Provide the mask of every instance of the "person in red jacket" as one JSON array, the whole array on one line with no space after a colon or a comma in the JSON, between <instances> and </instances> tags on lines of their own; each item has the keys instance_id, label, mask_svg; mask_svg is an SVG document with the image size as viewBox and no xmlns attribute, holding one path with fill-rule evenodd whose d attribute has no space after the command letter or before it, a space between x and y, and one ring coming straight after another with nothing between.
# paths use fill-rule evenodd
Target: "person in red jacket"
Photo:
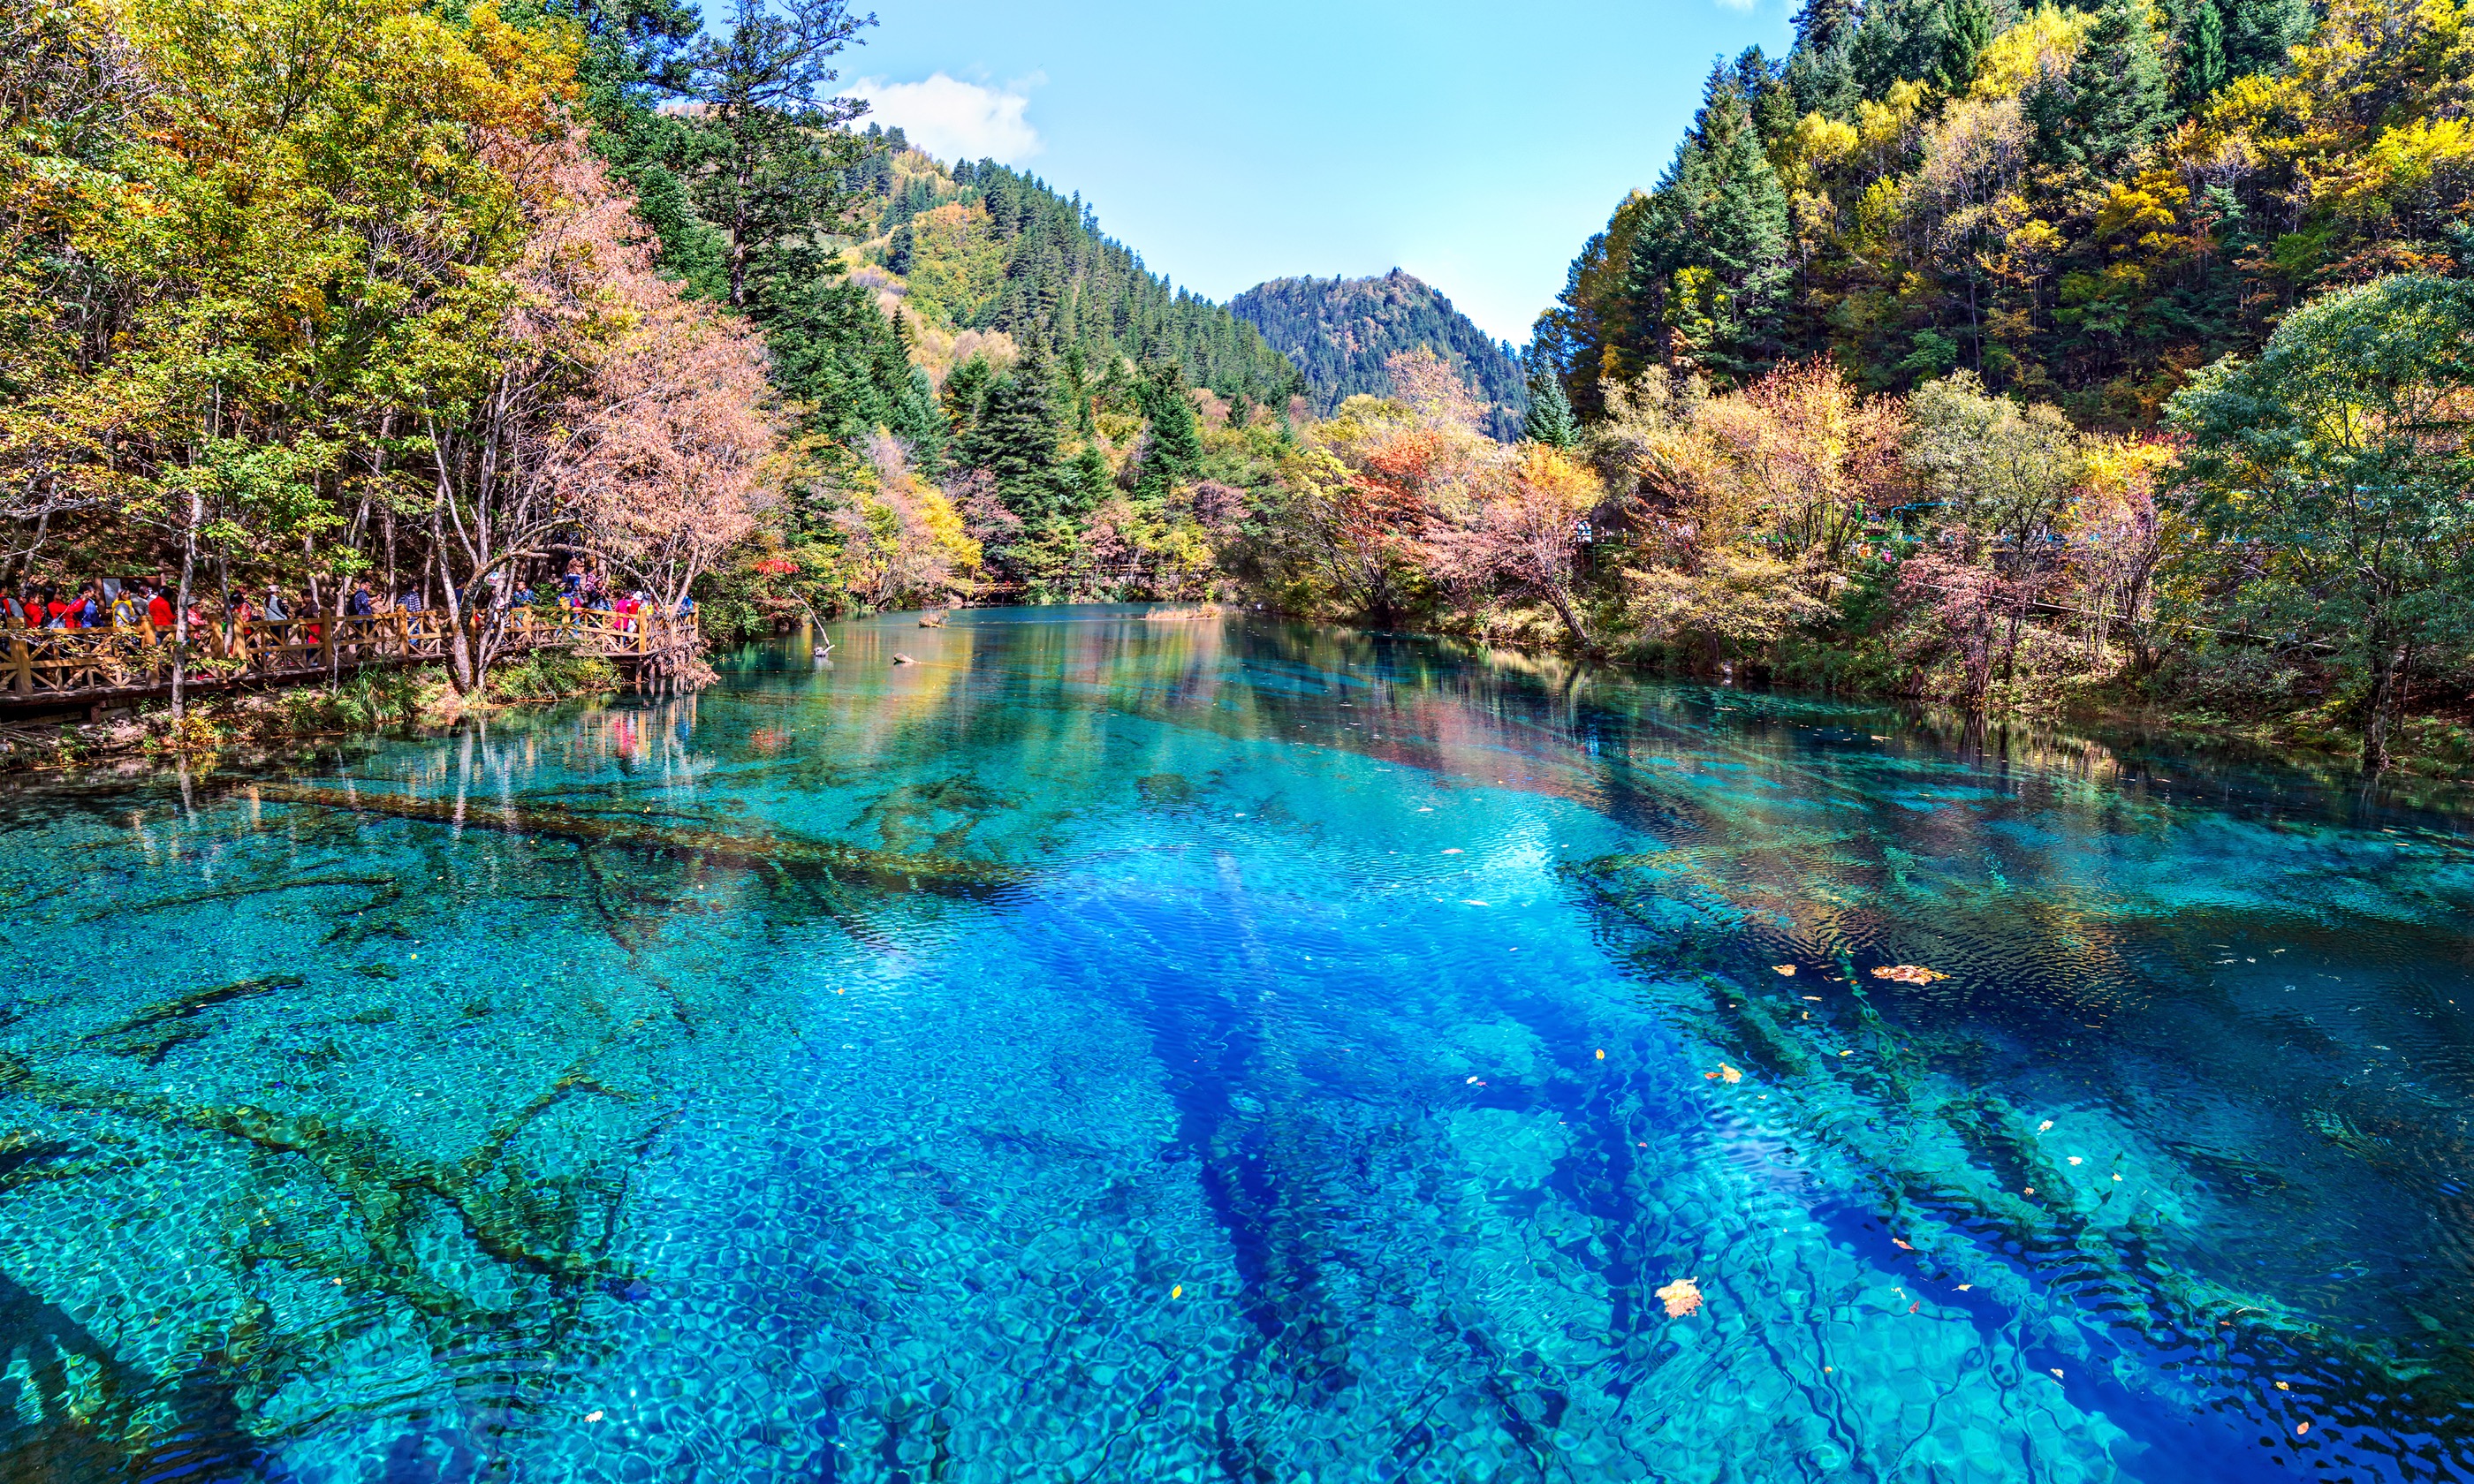
<instances>
[{"instance_id":1,"label":"person in red jacket","mask_svg":"<svg viewBox=\"0 0 2474 1484\"><path fill-rule=\"evenodd\" d=\"M147 607L148 622L159 633L167 633L174 628L174 608L159 582L152 586Z\"/></svg>"}]
</instances>

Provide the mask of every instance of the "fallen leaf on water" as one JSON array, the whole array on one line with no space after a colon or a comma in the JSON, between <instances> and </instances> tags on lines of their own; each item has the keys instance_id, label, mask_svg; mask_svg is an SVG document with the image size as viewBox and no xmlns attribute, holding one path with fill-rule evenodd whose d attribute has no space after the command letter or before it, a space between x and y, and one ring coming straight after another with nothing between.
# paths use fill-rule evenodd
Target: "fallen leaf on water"
<instances>
[{"instance_id":1,"label":"fallen leaf on water","mask_svg":"<svg viewBox=\"0 0 2474 1484\"><path fill-rule=\"evenodd\" d=\"M2297 1424L2295 1431L2297 1436L2307 1434L2312 1424L2308 1422L2304 1422Z\"/></svg>"},{"instance_id":2,"label":"fallen leaf on water","mask_svg":"<svg viewBox=\"0 0 2474 1484\"><path fill-rule=\"evenodd\" d=\"M1804 1000L1811 1002L1822 1002L1823 996L1818 996L1807 995L1802 997Z\"/></svg>"},{"instance_id":3,"label":"fallen leaf on water","mask_svg":"<svg viewBox=\"0 0 2474 1484\"><path fill-rule=\"evenodd\" d=\"M2122 1182L2124 1177L2119 1173L2114 1173L2111 1178L2115 1182Z\"/></svg>"},{"instance_id":4,"label":"fallen leaf on water","mask_svg":"<svg viewBox=\"0 0 2474 1484\"><path fill-rule=\"evenodd\" d=\"M1449 854L1456 854L1465 852L1459 848L1450 848L1443 850L1443 853Z\"/></svg>"},{"instance_id":5,"label":"fallen leaf on water","mask_svg":"<svg viewBox=\"0 0 2474 1484\"><path fill-rule=\"evenodd\" d=\"M1946 973L1917 965L1899 965L1874 968L1870 972L1876 978L1912 984L1925 984L1949 977Z\"/></svg>"},{"instance_id":6,"label":"fallen leaf on water","mask_svg":"<svg viewBox=\"0 0 2474 1484\"><path fill-rule=\"evenodd\" d=\"M2068 1158L2067 1162L2074 1166L2080 1165L2083 1161L2082 1157L2075 1156L2072 1156Z\"/></svg>"},{"instance_id":7,"label":"fallen leaf on water","mask_svg":"<svg viewBox=\"0 0 2474 1484\"><path fill-rule=\"evenodd\" d=\"M2053 1120L2048 1119L2039 1124L2037 1131L2040 1135L2050 1130L2055 1126Z\"/></svg>"},{"instance_id":8,"label":"fallen leaf on water","mask_svg":"<svg viewBox=\"0 0 2474 1484\"><path fill-rule=\"evenodd\" d=\"M1796 974L1797 966L1790 964L1773 966L1774 971L1783 976L1792 977Z\"/></svg>"},{"instance_id":9,"label":"fallen leaf on water","mask_svg":"<svg viewBox=\"0 0 2474 1484\"><path fill-rule=\"evenodd\" d=\"M1852 1049L1847 1050L1842 1050L1837 1054L1842 1058L1852 1056L1854 1053Z\"/></svg>"},{"instance_id":10,"label":"fallen leaf on water","mask_svg":"<svg viewBox=\"0 0 2474 1484\"><path fill-rule=\"evenodd\" d=\"M2052 1368L2050 1373L2057 1379L2061 1379L2064 1374L2060 1368Z\"/></svg>"},{"instance_id":11,"label":"fallen leaf on water","mask_svg":"<svg viewBox=\"0 0 2474 1484\"><path fill-rule=\"evenodd\" d=\"M1956 1285L1957 1290L1962 1292L1971 1291L1974 1285L1971 1283L1963 1283Z\"/></svg>"},{"instance_id":12,"label":"fallen leaf on water","mask_svg":"<svg viewBox=\"0 0 2474 1484\"><path fill-rule=\"evenodd\" d=\"M1602 1048L1595 1051L1595 1058L1603 1061L1606 1057L1606 1053Z\"/></svg>"},{"instance_id":13,"label":"fallen leaf on water","mask_svg":"<svg viewBox=\"0 0 2474 1484\"><path fill-rule=\"evenodd\" d=\"M586 1415L584 1419L588 1424L600 1422L605 1414L600 1410L595 1410Z\"/></svg>"},{"instance_id":14,"label":"fallen leaf on water","mask_svg":"<svg viewBox=\"0 0 2474 1484\"><path fill-rule=\"evenodd\" d=\"M1171 1297L1173 1300L1181 1298L1182 1292L1182 1286L1181 1284L1173 1286Z\"/></svg>"},{"instance_id":15,"label":"fallen leaf on water","mask_svg":"<svg viewBox=\"0 0 2474 1484\"><path fill-rule=\"evenodd\" d=\"M1696 1311L1703 1304L1703 1298L1695 1279L1687 1278L1675 1281L1655 1290L1655 1295L1663 1303L1668 1317L1686 1317Z\"/></svg>"},{"instance_id":16,"label":"fallen leaf on water","mask_svg":"<svg viewBox=\"0 0 2474 1484\"><path fill-rule=\"evenodd\" d=\"M1920 1309L1920 1301L1911 1304L1908 1313L1912 1314L1917 1313Z\"/></svg>"},{"instance_id":17,"label":"fallen leaf on water","mask_svg":"<svg viewBox=\"0 0 2474 1484\"><path fill-rule=\"evenodd\" d=\"M2032 1196L2035 1192L2033 1185L2025 1187L2024 1194Z\"/></svg>"},{"instance_id":18,"label":"fallen leaf on water","mask_svg":"<svg viewBox=\"0 0 2474 1484\"><path fill-rule=\"evenodd\" d=\"M1719 1077L1727 1084L1735 1084L1742 1080L1742 1073L1730 1065L1722 1064L1718 1072Z\"/></svg>"},{"instance_id":19,"label":"fallen leaf on water","mask_svg":"<svg viewBox=\"0 0 2474 1484\"><path fill-rule=\"evenodd\" d=\"M2275 1383L2276 1389L2283 1391L2291 1390L2290 1383L2280 1380Z\"/></svg>"},{"instance_id":20,"label":"fallen leaf on water","mask_svg":"<svg viewBox=\"0 0 2474 1484\"><path fill-rule=\"evenodd\" d=\"M1912 1246L1904 1239L1892 1238L1894 1245L1904 1251L1913 1251Z\"/></svg>"}]
</instances>

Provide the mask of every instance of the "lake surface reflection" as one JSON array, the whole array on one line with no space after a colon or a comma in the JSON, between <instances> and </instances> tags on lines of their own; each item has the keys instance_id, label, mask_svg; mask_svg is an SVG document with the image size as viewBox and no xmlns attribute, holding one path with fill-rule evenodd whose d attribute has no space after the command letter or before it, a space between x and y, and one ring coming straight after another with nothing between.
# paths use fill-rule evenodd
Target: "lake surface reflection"
<instances>
[{"instance_id":1,"label":"lake surface reflection","mask_svg":"<svg viewBox=\"0 0 2474 1484\"><path fill-rule=\"evenodd\" d=\"M1087 608L840 624L829 663L799 645L746 652L705 694L491 718L446 736L355 743L291 767L13 786L6 801L10 965L0 1051L0 1475L45 1480L1704 1480L2454 1479L2474 1476L2467 1115L2474 1103L2474 876L2462 822L2225 763L1942 734L1892 710L1651 682L1261 620L1165 623Z\"/></svg>"}]
</instances>

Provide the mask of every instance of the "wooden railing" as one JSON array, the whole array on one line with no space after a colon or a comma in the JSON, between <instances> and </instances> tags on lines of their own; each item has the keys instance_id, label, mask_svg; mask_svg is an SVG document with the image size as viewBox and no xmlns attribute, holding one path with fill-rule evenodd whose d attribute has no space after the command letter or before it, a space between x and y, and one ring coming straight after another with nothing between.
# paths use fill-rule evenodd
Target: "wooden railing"
<instances>
[{"instance_id":1,"label":"wooden railing","mask_svg":"<svg viewBox=\"0 0 2474 1484\"><path fill-rule=\"evenodd\" d=\"M447 658L451 642L446 614L432 611L204 625L190 634L187 679L203 686L255 681L296 680L364 665L433 662ZM51 630L7 625L5 671L0 671L0 702L81 701L149 692L169 685L174 649L172 633L143 624L82 630ZM622 615L593 610L521 609L467 615L467 626L477 638L491 623L498 626L498 653L509 654L553 645L635 664L667 662L701 650L702 640L693 616L650 612Z\"/></svg>"}]
</instances>

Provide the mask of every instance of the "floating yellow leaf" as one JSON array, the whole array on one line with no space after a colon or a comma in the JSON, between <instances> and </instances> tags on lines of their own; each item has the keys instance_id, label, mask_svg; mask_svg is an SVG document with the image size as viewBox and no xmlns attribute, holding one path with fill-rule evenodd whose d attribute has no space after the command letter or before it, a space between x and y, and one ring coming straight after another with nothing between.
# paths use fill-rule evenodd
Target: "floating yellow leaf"
<instances>
[{"instance_id":1,"label":"floating yellow leaf","mask_svg":"<svg viewBox=\"0 0 2474 1484\"><path fill-rule=\"evenodd\" d=\"M2039 1124L2037 1131L2040 1135L2050 1130L2055 1126L2053 1120L2048 1119Z\"/></svg>"},{"instance_id":2,"label":"floating yellow leaf","mask_svg":"<svg viewBox=\"0 0 2474 1484\"><path fill-rule=\"evenodd\" d=\"M1971 1283L1963 1283L1956 1285L1957 1290L1962 1292L1971 1291L1974 1285Z\"/></svg>"},{"instance_id":3,"label":"floating yellow leaf","mask_svg":"<svg viewBox=\"0 0 2474 1484\"><path fill-rule=\"evenodd\" d=\"M1774 971L1783 976L1793 977L1797 970L1797 966L1790 964L1773 966Z\"/></svg>"},{"instance_id":4,"label":"floating yellow leaf","mask_svg":"<svg viewBox=\"0 0 2474 1484\"><path fill-rule=\"evenodd\" d=\"M1874 968L1870 972L1876 978L1912 984L1924 984L1949 977L1946 973L1917 965L1899 965Z\"/></svg>"},{"instance_id":5,"label":"floating yellow leaf","mask_svg":"<svg viewBox=\"0 0 2474 1484\"><path fill-rule=\"evenodd\" d=\"M2058 1368L2052 1368L2050 1373L2057 1379L2063 1378L2064 1374L2062 1370Z\"/></svg>"},{"instance_id":6,"label":"floating yellow leaf","mask_svg":"<svg viewBox=\"0 0 2474 1484\"><path fill-rule=\"evenodd\" d=\"M2067 1162L2074 1166L2080 1165L2083 1161L2082 1157L2075 1156L2072 1156L2067 1158Z\"/></svg>"},{"instance_id":7,"label":"floating yellow leaf","mask_svg":"<svg viewBox=\"0 0 2474 1484\"><path fill-rule=\"evenodd\" d=\"M1718 1072L1719 1077L1727 1084L1734 1084L1741 1081L1743 1075L1739 1070L1722 1063Z\"/></svg>"},{"instance_id":8,"label":"floating yellow leaf","mask_svg":"<svg viewBox=\"0 0 2474 1484\"><path fill-rule=\"evenodd\" d=\"M2307 1434L2312 1424L2307 1421L2297 1424L2295 1431L2297 1436Z\"/></svg>"},{"instance_id":9,"label":"floating yellow leaf","mask_svg":"<svg viewBox=\"0 0 2474 1484\"><path fill-rule=\"evenodd\" d=\"M1914 1251L1913 1247L1903 1239L1893 1237L1892 1240L1895 1246L1904 1251Z\"/></svg>"},{"instance_id":10,"label":"floating yellow leaf","mask_svg":"<svg viewBox=\"0 0 2474 1484\"><path fill-rule=\"evenodd\" d=\"M2280 1380L2275 1383L2276 1390L2284 1391L2291 1390L2290 1383Z\"/></svg>"},{"instance_id":11,"label":"floating yellow leaf","mask_svg":"<svg viewBox=\"0 0 2474 1484\"><path fill-rule=\"evenodd\" d=\"M1173 1286L1171 1297L1174 1300L1180 1299L1182 1295L1182 1286L1181 1284Z\"/></svg>"},{"instance_id":12,"label":"floating yellow leaf","mask_svg":"<svg viewBox=\"0 0 2474 1484\"><path fill-rule=\"evenodd\" d=\"M1606 1057L1606 1053L1602 1048L1595 1051L1595 1059L1603 1061Z\"/></svg>"},{"instance_id":13,"label":"floating yellow leaf","mask_svg":"<svg viewBox=\"0 0 2474 1484\"><path fill-rule=\"evenodd\" d=\"M1668 1317L1686 1317L1695 1312L1703 1304L1703 1297L1695 1279L1687 1278L1675 1281L1655 1290L1655 1294L1663 1304Z\"/></svg>"},{"instance_id":14,"label":"floating yellow leaf","mask_svg":"<svg viewBox=\"0 0 2474 1484\"><path fill-rule=\"evenodd\" d=\"M583 1420L589 1424L601 1422L605 1414L599 1409L587 1414Z\"/></svg>"}]
</instances>

